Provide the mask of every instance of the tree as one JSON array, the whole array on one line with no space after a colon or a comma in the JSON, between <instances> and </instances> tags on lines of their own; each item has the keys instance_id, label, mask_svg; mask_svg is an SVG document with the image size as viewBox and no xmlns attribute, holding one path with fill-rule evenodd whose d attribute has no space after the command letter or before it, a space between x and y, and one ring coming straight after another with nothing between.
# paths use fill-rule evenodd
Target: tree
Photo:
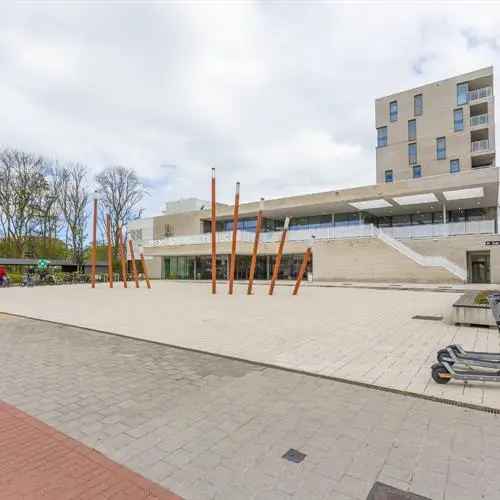
<instances>
[{"instance_id":1,"label":"tree","mask_svg":"<svg viewBox=\"0 0 500 500\"><path fill-rule=\"evenodd\" d=\"M128 169L122 166L113 166L105 169L96 176L97 192L100 199L100 203L104 210L100 210L100 224L103 229L105 226L105 219L106 213L109 213L111 218L111 228L114 239L114 254L116 258L118 250L118 229L126 226L129 221L139 218L144 210L139 206L147 192L146 189L133 169Z\"/></svg>"},{"instance_id":2,"label":"tree","mask_svg":"<svg viewBox=\"0 0 500 500\"><path fill-rule=\"evenodd\" d=\"M43 157L13 149L6 149L0 152L0 220L3 236L7 241L7 245L13 248L16 256L25 257L26 246L30 238L38 233L40 222L42 215L40 211L41 204L50 189L46 178L47 170L47 163Z\"/></svg>"},{"instance_id":3,"label":"tree","mask_svg":"<svg viewBox=\"0 0 500 500\"><path fill-rule=\"evenodd\" d=\"M58 202L66 227L66 241L71 253L73 262L81 268L84 263L84 245L87 234L86 229L88 224L89 216L88 205L89 201L88 172L87 167L79 163L68 163L61 166L57 165L54 170L55 181L57 186L58 196Z\"/></svg>"}]
</instances>

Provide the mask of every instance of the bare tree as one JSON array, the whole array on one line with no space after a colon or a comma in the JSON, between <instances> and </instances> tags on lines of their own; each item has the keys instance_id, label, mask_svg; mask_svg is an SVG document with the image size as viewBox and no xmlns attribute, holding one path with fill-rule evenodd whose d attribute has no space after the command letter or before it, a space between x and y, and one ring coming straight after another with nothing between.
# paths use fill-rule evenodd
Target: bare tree
<instances>
[{"instance_id":1,"label":"bare tree","mask_svg":"<svg viewBox=\"0 0 500 500\"><path fill-rule=\"evenodd\" d=\"M0 152L0 217L3 235L8 244L13 244L17 256L24 257L27 244L30 238L38 233L41 215L40 211L41 201L48 193L48 183L46 178L47 170L47 164L43 157L12 149L6 149Z\"/></svg>"},{"instance_id":2,"label":"bare tree","mask_svg":"<svg viewBox=\"0 0 500 500\"><path fill-rule=\"evenodd\" d=\"M78 163L69 163L62 165L57 165L54 171L58 194L57 200L66 226L66 243L70 250L72 255L72 260L81 268L84 263L84 244L87 236L86 229L88 224L89 216L88 204L89 200L88 173L86 166Z\"/></svg>"},{"instance_id":3,"label":"bare tree","mask_svg":"<svg viewBox=\"0 0 500 500\"><path fill-rule=\"evenodd\" d=\"M111 217L111 228L114 239L114 253L116 258L118 247L118 238L117 233L119 228L125 227L129 221L140 217L143 210L140 205L144 197L147 193L146 189L133 169L128 169L122 166L113 166L105 169L96 176L97 189L100 199L100 204L105 209L100 211L100 225L104 228L104 218L106 213L109 213Z\"/></svg>"}]
</instances>

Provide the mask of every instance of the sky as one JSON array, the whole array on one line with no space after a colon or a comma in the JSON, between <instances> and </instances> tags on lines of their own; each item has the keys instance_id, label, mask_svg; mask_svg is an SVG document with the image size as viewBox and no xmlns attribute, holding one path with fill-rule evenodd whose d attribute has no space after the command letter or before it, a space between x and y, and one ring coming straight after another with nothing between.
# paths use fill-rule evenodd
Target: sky
<instances>
[{"instance_id":1,"label":"sky","mask_svg":"<svg viewBox=\"0 0 500 500\"><path fill-rule=\"evenodd\" d=\"M83 162L94 173L108 166L119 164L136 170L150 192L143 204L147 216L159 214L165 202L188 197L209 199L211 168L216 167L219 202L232 203L235 181L241 181L241 202L375 183L375 149L374 100L378 97L490 65L500 67L500 3L380 2L335 3L317 2L206 2L43 2L12 3L0 0L0 147L20 148L56 159Z\"/></svg>"}]
</instances>

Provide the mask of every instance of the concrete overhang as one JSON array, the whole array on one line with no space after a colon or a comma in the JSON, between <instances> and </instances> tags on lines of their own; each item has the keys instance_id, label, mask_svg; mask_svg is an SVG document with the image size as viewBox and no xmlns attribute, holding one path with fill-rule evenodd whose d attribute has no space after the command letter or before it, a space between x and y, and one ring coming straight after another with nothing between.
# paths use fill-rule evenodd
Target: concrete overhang
<instances>
[{"instance_id":1,"label":"concrete overhang","mask_svg":"<svg viewBox=\"0 0 500 500\"><path fill-rule=\"evenodd\" d=\"M378 208L366 208L360 210L377 215L385 215L435 211L441 210L444 202L449 210L468 208L497 206L498 196L499 168L485 168L465 171L455 174L448 174L411 179L390 183L379 184L339 190L266 200L263 214L268 217L300 216L336 213L355 213L361 211L351 204L360 202L369 207L371 200L385 200L390 206L382 206ZM442 193L470 189L482 187L483 196L447 200ZM240 204L240 217L251 217L257 214L259 207L259 202ZM231 219L233 207L225 207L218 210L217 219ZM418 203L398 204L394 199L403 199L414 196ZM209 220L211 212L207 210L200 218ZM433 199L426 202L424 195L433 194Z\"/></svg>"}]
</instances>

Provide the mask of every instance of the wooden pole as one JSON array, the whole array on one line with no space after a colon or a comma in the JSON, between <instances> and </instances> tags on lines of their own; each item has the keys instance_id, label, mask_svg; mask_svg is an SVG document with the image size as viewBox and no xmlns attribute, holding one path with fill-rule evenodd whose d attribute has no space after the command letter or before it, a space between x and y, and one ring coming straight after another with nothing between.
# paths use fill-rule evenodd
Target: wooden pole
<instances>
[{"instance_id":1,"label":"wooden pole","mask_svg":"<svg viewBox=\"0 0 500 500\"><path fill-rule=\"evenodd\" d=\"M91 259L91 287L95 289L96 283L96 271L97 249L97 219L98 201L96 196L94 197L93 212L93 237Z\"/></svg>"},{"instance_id":2,"label":"wooden pole","mask_svg":"<svg viewBox=\"0 0 500 500\"><path fill-rule=\"evenodd\" d=\"M285 220L285 222L279 246L278 251L275 262L271 281L269 289L269 295L273 295L274 290L276 281L278 277L283 251L289 224L289 220L288 216Z\"/></svg>"},{"instance_id":3,"label":"wooden pole","mask_svg":"<svg viewBox=\"0 0 500 500\"><path fill-rule=\"evenodd\" d=\"M306 250L297 278L293 291L293 295L297 295L302 281L307 268L307 266L311 257L311 249L309 246Z\"/></svg>"},{"instance_id":4,"label":"wooden pole","mask_svg":"<svg viewBox=\"0 0 500 500\"><path fill-rule=\"evenodd\" d=\"M250 269L247 293L249 295L253 294L252 293L253 283L255 274L257 257L259 241L262 222L263 206L264 198L261 198L260 201L259 211L257 216L255 236Z\"/></svg>"},{"instance_id":5,"label":"wooden pole","mask_svg":"<svg viewBox=\"0 0 500 500\"><path fill-rule=\"evenodd\" d=\"M148 289L151 289L151 285L150 283L149 276L145 260L143 253L141 251L140 255L142 267L143 271L147 286Z\"/></svg>"},{"instance_id":6,"label":"wooden pole","mask_svg":"<svg viewBox=\"0 0 500 500\"><path fill-rule=\"evenodd\" d=\"M231 258L230 265L229 288L229 294L232 295L234 290L234 280L236 265L236 257L237 237L239 214L240 183L238 181L236 184L235 201L233 213L233 222L232 239Z\"/></svg>"},{"instance_id":7,"label":"wooden pole","mask_svg":"<svg viewBox=\"0 0 500 500\"><path fill-rule=\"evenodd\" d=\"M118 229L119 250L119 254L121 266L121 271L123 283L124 288L127 288L127 274L125 258L125 249L123 241L122 227Z\"/></svg>"},{"instance_id":8,"label":"wooden pole","mask_svg":"<svg viewBox=\"0 0 500 500\"><path fill-rule=\"evenodd\" d=\"M216 252L216 189L215 168L212 168L211 193L212 200L211 201L211 267L212 289L212 294L216 294L216 260L217 262Z\"/></svg>"},{"instance_id":9,"label":"wooden pole","mask_svg":"<svg viewBox=\"0 0 500 500\"><path fill-rule=\"evenodd\" d=\"M135 282L136 288L139 288L139 282L134 252L132 240L130 238L128 241L131 258L132 273Z\"/></svg>"},{"instance_id":10,"label":"wooden pole","mask_svg":"<svg viewBox=\"0 0 500 500\"><path fill-rule=\"evenodd\" d=\"M113 288L113 260L112 249L111 226L111 218L110 214L107 214L106 219L106 228L108 244L107 254L108 262L108 276L109 288Z\"/></svg>"}]
</instances>

